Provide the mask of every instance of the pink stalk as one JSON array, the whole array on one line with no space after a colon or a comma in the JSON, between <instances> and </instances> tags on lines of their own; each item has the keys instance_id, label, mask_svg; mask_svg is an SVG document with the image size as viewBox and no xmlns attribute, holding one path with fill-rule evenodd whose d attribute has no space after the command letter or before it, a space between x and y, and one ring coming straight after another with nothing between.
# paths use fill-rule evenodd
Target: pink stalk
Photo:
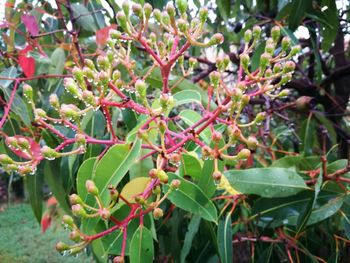
<instances>
[{"instance_id":1,"label":"pink stalk","mask_svg":"<svg viewBox=\"0 0 350 263\"><path fill-rule=\"evenodd\" d=\"M0 122L0 129L3 126L10 111L14 98L15 95L19 84L19 80L15 79L15 83L11 94L8 102L4 111L4 114Z\"/></svg>"}]
</instances>

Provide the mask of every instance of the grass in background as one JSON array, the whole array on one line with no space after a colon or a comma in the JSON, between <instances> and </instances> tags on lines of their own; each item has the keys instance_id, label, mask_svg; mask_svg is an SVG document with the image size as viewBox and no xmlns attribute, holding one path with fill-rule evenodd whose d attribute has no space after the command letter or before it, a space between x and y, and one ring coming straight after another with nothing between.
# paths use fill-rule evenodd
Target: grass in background
<instances>
[{"instance_id":1,"label":"grass in background","mask_svg":"<svg viewBox=\"0 0 350 263\"><path fill-rule=\"evenodd\" d=\"M41 229L32 212L29 204L18 204L11 206L1 213L0 214L0 262L5 263L78 263L83 263L94 262L92 259L81 253L78 257L62 257L55 249L55 244L59 241L68 242L68 231L64 231L60 226L57 230L50 228L44 233L41 233Z\"/></svg>"}]
</instances>

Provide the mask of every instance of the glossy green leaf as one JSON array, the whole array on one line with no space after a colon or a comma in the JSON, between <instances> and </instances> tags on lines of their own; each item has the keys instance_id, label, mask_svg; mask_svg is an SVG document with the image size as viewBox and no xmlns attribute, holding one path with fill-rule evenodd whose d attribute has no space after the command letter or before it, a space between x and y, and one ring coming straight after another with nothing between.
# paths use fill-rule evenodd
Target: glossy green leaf
<instances>
[{"instance_id":1,"label":"glossy green leaf","mask_svg":"<svg viewBox=\"0 0 350 263\"><path fill-rule=\"evenodd\" d=\"M168 199L174 204L178 207L182 209L192 213L201 215L205 219L209 221L217 222L217 212L216 208L212 202L203 192L199 187L192 183L184 179L173 173L169 173L169 182L175 179L181 180L181 183L179 189L173 191L169 194ZM169 185L164 185L163 192L166 193L169 189Z\"/></svg>"},{"instance_id":2,"label":"glossy green leaf","mask_svg":"<svg viewBox=\"0 0 350 263\"><path fill-rule=\"evenodd\" d=\"M182 104L190 103L194 103L201 104L201 96L199 92L192 90L184 90L179 92L178 92L173 96L175 100L175 106L184 105Z\"/></svg>"},{"instance_id":3,"label":"glossy green leaf","mask_svg":"<svg viewBox=\"0 0 350 263\"><path fill-rule=\"evenodd\" d=\"M182 110L179 115L182 120L189 126L192 126L202 118L198 113L192 110ZM211 133L209 128L206 128L201 132L199 136L208 144L211 142Z\"/></svg>"},{"instance_id":4,"label":"glossy green leaf","mask_svg":"<svg viewBox=\"0 0 350 263\"><path fill-rule=\"evenodd\" d=\"M76 181L78 195L80 196L82 200L86 201L88 197L88 194L85 185L87 180L91 180L93 176L94 172L95 164L96 166L97 157L93 157L86 160L82 163L78 171L77 176L77 183Z\"/></svg>"},{"instance_id":5,"label":"glossy green leaf","mask_svg":"<svg viewBox=\"0 0 350 263\"><path fill-rule=\"evenodd\" d=\"M84 5L77 3L71 5L74 12L74 16L78 24L88 31L94 32L98 29L96 25L93 17L91 13Z\"/></svg>"},{"instance_id":6,"label":"glossy green leaf","mask_svg":"<svg viewBox=\"0 0 350 263\"><path fill-rule=\"evenodd\" d=\"M181 250L180 261L181 263L185 263L186 262L185 260L191 249L193 240L197 232L198 232L201 220L201 217L198 215L194 215L191 219L190 223L189 223L187 231L185 237L183 246Z\"/></svg>"},{"instance_id":7,"label":"glossy green leaf","mask_svg":"<svg viewBox=\"0 0 350 263\"><path fill-rule=\"evenodd\" d=\"M294 0L291 5L288 22L289 26L290 29L294 31L300 23L305 15L305 14L308 9L310 3L308 2L310 1L298 0Z\"/></svg>"},{"instance_id":8,"label":"glossy green leaf","mask_svg":"<svg viewBox=\"0 0 350 263\"><path fill-rule=\"evenodd\" d=\"M49 73L52 74L62 74L64 69L65 59L66 59L64 50L61 48L56 48L52 54L50 59L51 61L49 69Z\"/></svg>"},{"instance_id":9,"label":"glossy green leaf","mask_svg":"<svg viewBox=\"0 0 350 263\"><path fill-rule=\"evenodd\" d=\"M149 230L145 227L141 225L136 231L133 236L130 245L130 263L149 263L153 262L154 256L154 250L152 234L150 230Z\"/></svg>"},{"instance_id":10,"label":"glossy green leaf","mask_svg":"<svg viewBox=\"0 0 350 263\"><path fill-rule=\"evenodd\" d=\"M44 177L43 172L41 168L39 168L37 172L33 175L29 175L25 177L24 176L24 181L25 185L29 198L30 203L35 216L39 224L40 224L42 215L43 205L43 196L42 189L44 181L43 182Z\"/></svg>"},{"instance_id":11,"label":"glossy green leaf","mask_svg":"<svg viewBox=\"0 0 350 263\"><path fill-rule=\"evenodd\" d=\"M219 221L218 229L217 234L218 245L220 258L222 263L229 263L233 262L233 253L232 234L231 217L231 213L228 213L225 218Z\"/></svg>"},{"instance_id":12,"label":"glossy green leaf","mask_svg":"<svg viewBox=\"0 0 350 263\"><path fill-rule=\"evenodd\" d=\"M190 176L195 179L200 179L202 168L200 160L198 158L191 154L182 154L182 164L180 167L180 168L182 171L183 175L187 175Z\"/></svg>"},{"instance_id":13,"label":"glossy green leaf","mask_svg":"<svg viewBox=\"0 0 350 263\"><path fill-rule=\"evenodd\" d=\"M109 195L108 186L112 185L116 186L120 182L139 156L141 149L141 142L138 138L133 144L115 145L111 147L97 164L94 177L95 182L100 192L100 196L103 203L106 204L109 199Z\"/></svg>"},{"instance_id":14,"label":"glossy green leaf","mask_svg":"<svg viewBox=\"0 0 350 263\"><path fill-rule=\"evenodd\" d=\"M278 168L252 168L254 169L240 170L229 170L224 173L230 183L232 187L238 191L245 194L254 194L259 195L263 197L284 197L294 195L300 191L309 189L300 176L294 169Z\"/></svg>"},{"instance_id":15,"label":"glossy green leaf","mask_svg":"<svg viewBox=\"0 0 350 263\"><path fill-rule=\"evenodd\" d=\"M218 13L223 19L223 20L227 21L230 16L231 2L232 1L226 0L218 0L216 2L218 9L219 12Z\"/></svg>"}]
</instances>

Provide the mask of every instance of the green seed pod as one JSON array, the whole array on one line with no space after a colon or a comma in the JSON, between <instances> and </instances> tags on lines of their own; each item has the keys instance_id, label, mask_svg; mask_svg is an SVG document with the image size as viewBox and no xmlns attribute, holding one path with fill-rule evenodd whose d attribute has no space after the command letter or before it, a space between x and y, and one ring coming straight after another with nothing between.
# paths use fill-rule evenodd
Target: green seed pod
<instances>
[{"instance_id":1,"label":"green seed pod","mask_svg":"<svg viewBox=\"0 0 350 263\"><path fill-rule=\"evenodd\" d=\"M110 189L110 197L112 201L117 201L119 197L119 193L118 190L114 189Z\"/></svg>"},{"instance_id":2,"label":"green seed pod","mask_svg":"<svg viewBox=\"0 0 350 263\"><path fill-rule=\"evenodd\" d=\"M162 209L160 208L155 208L153 212L154 219L158 220L159 219L163 217L164 213Z\"/></svg>"},{"instance_id":3,"label":"green seed pod","mask_svg":"<svg viewBox=\"0 0 350 263\"><path fill-rule=\"evenodd\" d=\"M240 62L242 66L244 69L248 69L250 61L250 58L248 54L244 53L243 52L240 56Z\"/></svg>"},{"instance_id":4,"label":"green seed pod","mask_svg":"<svg viewBox=\"0 0 350 263\"><path fill-rule=\"evenodd\" d=\"M127 1L123 1L122 5L122 9L126 17L129 17L130 13L130 6L129 1L125 0Z\"/></svg>"},{"instance_id":5,"label":"green seed pod","mask_svg":"<svg viewBox=\"0 0 350 263\"><path fill-rule=\"evenodd\" d=\"M176 5L181 15L185 15L187 11L188 5L186 0L176 0Z\"/></svg>"},{"instance_id":6,"label":"green seed pod","mask_svg":"<svg viewBox=\"0 0 350 263\"><path fill-rule=\"evenodd\" d=\"M161 193L161 189L159 185L157 186L156 187L152 189L152 193L155 195L159 195Z\"/></svg>"},{"instance_id":7,"label":"green seed pod","mask_svg":"<svg viewBox=\"0 0 350 263\"><path fill-rule=\"evenodd\" d=\"M149 3L145 3L143 8L144 10L144 12L146 20L148 20L150 17L152 13L153 8L152 7Z\"/></svg>"},{"instance_id":8,"label":"green seed pod","mask_svg":"<svg viewBox=\"0 0 350 263\"><path fill-rule=\"evenodd\" d=\"M218 87L220 83L221 75L219 72L215 71L214 71L210 73L209 77L211 85L215 88L217 88Z\"/></svg>"},{"instance_id":9,"label":"green seed pod","mask_svg":"<svg viewBox=\"0 0 350 263\"><path fill-rule=\"evenodd\" d=\"M287 52L287 51L290 47L291 43L291 39L288 37L286 36L282 38L281 45L282 51Z\"/></svg>"},{"instance_id":10,"label":"green seed pod","mask_svg":"<svg viewBox=\"0 0 350 263\"><path fill-rule=\"evenodd\" d=\"M161 19L162 15L160 10L158 9L154 9L153 12L153 16L156 20L156 21L160 23L161 21Z\"/></svg>"},{"instance_id":11,"label":"green seed pod","mask_svg":"<svg viewBox=\"0 0 350 263\"><path fill-rule=\"evenodd\" d=\"M251 151L248 149L243 149L237 154L237 158L241 160L243 160L249 158L251 154Z\"/></svg>"},{"instance_id":12,"label":"green seed pod","mask_svg":"<svg viewBox=\"0 0 350 263\"><path fill-rule=\"evenodd\" d=\"M174 18L176 13L175 10L175 8L172 2L168 2L166 6L166 11L170 18Z\"/></svg>"},{"instance_id":13,"label":"green seed pod","mask_svg":"<svg viewBox=\"0 0 350 263\"><path fill-rule=\"evenodd\" d=\"M141 5L136 3L137 4L133 4L132 7L133 13L142 20L143 16L142 7Z\"/></svg>"},{"instance_id":14,"label":"green seed pod","mask_svg":"<svg viewBox=\"0 0 350 263\"><path fill-rule=\"evenodd\" d=\"M201 7L199 11L199 18L201 23L203 24L207 21L208 15L208 9L205 7Z\"/></svg>"},{"instance_id":15,"label":"green seed pod","mask_svg":"<svg viewBox=\"0 0 350 263\"><path fill-rule=\"evenodd\" d=\"M14 161L6 154L0 154L0 163L4 165L9 165L14 163Z\"/></svg>"},{"instance_id":16,"label":"green seed pod","mask_svg":"<svg viewBox=\"0 0 350 263\"><path fill-rule=\"evenodd\" d=\"M280 37L280 35L281 31L279 26L274 26L271 30L271 36L274 42L277 43Z\"/></svg>"},{"instance_id":17,"label":"green seed pod","mask_svg":"<svg viewBox=\"0 0 350 263\"><path fill-rule=\"evenodd\" d=\"M74 227L75 224L73 219L72 217L68 215L64 215L62 218L62 223L67 225L71 227Z\"/></svg>"},{"instance_id":18,"label":"green seed pod","mask_svg":"<svg viewBox=\"0 0 350 263\"><path fill-rule=\"evenodd\" d=\"M256 137L252 136L249 136L247 139L246 143L248 147L249 148L253 150L255 150L256 149L258 145L258 141L257 141Z\"/></svg>"},{"instance_id":19,"label":"green seed pod","mask_svg":"<svg viewBox=\"0 0 350 263\"><path fill-rule=\"evenodd\" d=\"M157 176L161 183L165 184L168 183L168 176L165 171L161 170L158 170L157 175Z\"/></svg>"},{"instance_id":20,"label":"green seed pod","mask_svg":"<svg viewBox=\"0 0 350 263\"><path fill-rule=\"evenodd\" d=\"M216 33L216 35L215 33L209 41L208 45L216 45L221 44L224 40L224 38L222 34L220 33Z\"/></svg>"},{"instance_id":21,"label":"green seed pod","mask_svg":"<svg viewBox=\"0 0 350 263\"><path fill-rule=\"evenodd\" d=\"M254 26L253 29L252 33L253 35L254 40L258 40L259 39L261 35L261 31L262 31L260 26Z\"/></svg>"},{"instance_id":22,"label":"green seed pod","mask_svg":"<svg viewBox=\"0 0 350 263\"><path fill-rule=\"evenodd\" d=\"M127 22L126 15L121 11L119 11L116 15L116 17L118 24L122 28L126 31L128 31Z\"/></svg>"},{"instance_id":23,"label":"green seed pod","mask_svg":"<svg viewBox=\"0 0 350 263\"><path fill-rule=\"evenodd\" d=\"M135 200L136 203L143 205L145 204L145 198L144 197L139 195L140 196L135 196L134 200Z\"/></svg>"},{"instance_id":24,"label":"green seed pod","mask_svg":"<svg viewBox=\"0 0 350 263\"><path fill-rule=\"evenodd\" d=\"M245 31L244 36L244 40L246 44L247 42L247 44L251 41L252 37L252 31L249 29Z\"/></svg>"},{"instance_id":25,"label":"green seed pod","mask_svg":"<svg viewBox=\"0 0 350 263\"><path fill-rule=\"evenodd\" d=\"M32 101L33 99L33 90L31 86L27 84L24 84L23 87L23 94L28 100Z\"/></svg>"},{"instance_id":26,"label":"green seed pod","mask_svg":"<svg viewBox=\"0 0 350 263\"><path fill-rule=\"evenodd\" d=\"M85 185L87 192L95 196L97 196L99 193L99 191L95 184L92 180L87 180L85 184Z\"/></svg>"},{"instance_id":27,"label":"green seed pod","mask_svg":"<svg viewBox=\"0 0 350 263\"><path fill-rule=\"evenodd\" d=\"M76 204L71 207L73 215L77 216L78 217L84 217L82 218L86 217L86 212L84 208L79 204Z\"/></svg>"},{"instance_id":28,"label":"green seed pod","mask_svg":"<svg viewBox=\"0 0 350 263\"><path fill-rule=\"evenodd\" d=\"M138 93L138 94L141 98L145 98L147 94L147 86L145 82L143 80L139 79L140 80L137 80L135 84L135 88Z\"/></svg>"}]
</instances>

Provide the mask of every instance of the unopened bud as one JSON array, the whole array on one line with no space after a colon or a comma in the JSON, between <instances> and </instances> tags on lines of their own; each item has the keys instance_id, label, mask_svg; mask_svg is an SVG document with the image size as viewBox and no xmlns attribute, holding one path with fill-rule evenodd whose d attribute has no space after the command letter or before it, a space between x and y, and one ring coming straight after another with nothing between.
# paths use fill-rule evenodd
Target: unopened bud
<instances>
[{"instance_id":1,"label":"unopened bud","mask_svg":"<svg viewBox=\"0 0 350 263\"><path fill-rule=\"evenodd\" d=\"M106 208L103 208L98 211L98 212L100 216L103 220L107 220L109 219L111 215L110 211Z\"/></svg>"},{"instance_id":2,"label":"unopened bud","mask_svg":"<svg viewBox=\"0 0 350 263\"><path fill-rule=\"evenodd\" d=\"M181 183L181 181L177 179L175 179L171 181L170 188L171 189L173 190L178 189Z\"/></svg>"},{"instance_id":3,"label":"unopened bud","mask_svg":"<svg viewBox=\"0 0 350 263\"><path fill-rule=\"evenodd\" d=\"M127 26L127 22L126 15L121 11L119 11L116 15L116 20L117 18L118 25L126 31L128 30Z\"/></svg>"},{"instance_id":4,"label":"unopened bud","mask_svg":"<svg viewBox=\"0 0 350 263\"><path fill-rule=\"evenodd\" d=\"M58 97L56 94L51 94L49 98L49 102L51 106L57 109L61 106L60 105Z\"/></svg>"},{"instance_id":5,"label":"unopened bud","mask_svg":"<svg viewBox=\"0 0 350 263\"><path fill-rule=\"evenodd\" d=\"M45 119L47 116L46 112L42 109L40 108L36 108L34 111L35 119L41 119L41 118Z\"/></svg>"},{"instance_id":6,"label":"unopened bud","mask_svg":"<svg viewBox=\"0 0 350 263\"><path fill-rule=\"evenodd\" d=\"M81 237L78 231L74 230L71 232L70 231L69 238L69 239L77 243L77 242L81 241Z\"/></svg>"},{"instance_id":7,"label":"unopened bud","mask_svg":"<svg viewBox=\"0 0 350 263\"><path fill-rule=\"evenodd\" d=\"M283 89L278 95L279 98L287 97L290 93L291 92L287 89Z\"/></svg>"},{"instance_id":8,"label":"unopened bud","mask_svg":"<svg viewBox=\"0 0 350 263\"><path fill-rule=\"evenodd\" d=\"M130 13L130 8L129 1L125 0L126 1L123 1L122 5L122 9L125 15L125 16L129 17Z\"/></svg>"},{"instance_id":9,"label":"unopened bud","mask_svg":"<svg viewBox=\"0 0 350 263\"><path fill-rule=\"evenodd\" d=\"M247 139L246 143L247 145L250 149L254 150L256 149L258 145L258 141L257 141L256 137L253 136L249 136Z\"/></svg>"},{"instance_id":10,"label":"unopened bud","mask_svg":"<svg viewBox=\"0 0 350 263\"><path fill-rule=\"evenodd\" d=\"M212 138L213 142L217 142L216 143L220 142L222 138L222 134L220 132L214 131L212 134Z\"/></svg>"},{"instance_id":11,"label":"unopened bud","mask_svg":"<svg viewBox=\"0 0 350 263\"><path fill-rule=\"evenodd\" d=\"M71 194L69 197L70 204L72 205L79 204L83 204L83 202L81 198L76 194Z\"/></svg>"},{"instance_id":12,"label":"unopened bud","mask_svg":"<svg viewBox=\"0 0 350 263\"><path fill-rule=\"evenodd\" d=\"M7 137L5 140L6 145L11 148L19 148L18 142L17 138L13 137Z\"/></svg>"},{"instance_id":13,"label":"unopened bud","mask_svg":"<svg viewBox=\"0 0 350 263\"><path fill-rule=\"evenodd\" d=\"M217 88L218 87L220 83L221 75L219 72L215 71L214 71L210 73L209 77L211 85L215 88Z\"/></svg>"},{"instance_id":14,"label":"unopened bud","mask_svg":"<svg viewBox=\"0 0 350 263\"><path fill-rule=\"evenodd\" d=\"M152 13L153 8L152 7L149 3L145 3L143 8L144 10L144 12L146 20L148 20L150 17Z\"/></svg>"},{"instance_id":15,"label":"unopened bud","mask_svg":"<svg viewBox=\"0 0 350 263\"><path fill-rule=\"evenodd\" d=\"M95 184L92 180L87 180L85 184L87 192L93 195L97 196L99 193L98 189Z\"/></svg>"},{"instance_id":16,"label":"unopened bud","mask_svg":"<svg viewBox=\"0 0 350 263\"><path fill-rule=\"evenodd\" d=\"M84 217L86 216L86 212L84 208L79 204L76 204L71 207L73 215L77 216Z\"/></svg>"},{"instance_id":17,"label":"unopened bud","mask_svg":"<svg viewBox=\"0 0 350 263\"><path fill-rule=\"evenodd\" d=\"M260 58L260 66L263 71L270 63L271 55L268 53L263 53Z\"/></svg>"},{"instance_id":18,"label":"unopened bud","mask_svg":"<svg viewBox=\"0 0 350 263\"><path fill-rule=\"evenodd\" d=\"M282 38L281 45L282 51L286 52L290 47L291 43L291 39L288 37L286 36Z\"/></svg>"},{"instance_id":19,"label":"unopened bud","mask_svg":"<svg viewBox=\"0 0 350 263\"><path fill-rule=\"evenodd\" d=\"M154 9L153 12L153 14L154 18L158 21L156 22L161 22L161 11L158 9Z\"/></svg>"},{"instance_id":20,"label":"unopened bud","mask_svg":"<svg viewBox=\"0 0 350 263\"><path fill-rule=\"evenodd\" d=\"M162 218L164 214L163 210L162 209L157 207L157 208L154 209L153 214L153 215L156 220Z\"/></svg>"},{"instance_id":21,"label":"unopened bud","mask_svg":"<svg viewBox=\"0 0 350 263\"><path fill-rule=\"evenodd\" d=\"M28 148L29 150L30 145L28 140L24 138L18 138L17 142L18 142L19 147L20 147L27 150Z\"/></svg>"},{"instance_id":22,"label":"unopened bud","mask_svg":"<svg viewBox=\"0 0 350 263\"><path fill-rule=\"evenodd\" d=\"M159 185L157 186L156 187L152 189L152 193L156 195L159 195L161 193L161 189Z\"/></svg>"},{"instance_id":23,"label":"unopened bud","mask_svg":"<svg viewBox=\"0 0 350 263\"><path fill-rule=\"evenodd\" d=\"M63 252L71 248L70 247L69 245L62 242L58 242L55 247L58 252Z\"/></svg>"},{"instance_id":24,"label":"unopened bud","mask_svg":"<svg viewBox=\"0 0 350 263\"><path fill-rule=\"evenodd\" d=\"M33 90L31 86L27 84L24 84L23 87L23 95L28 99L31 101L33 100Z\"/></svg>"},{"instance_id":25,"label":"unopened bud","mask_svg":"<svg viewBox=\"0 0 350 263\"><path fill-rule=\"evenodd\" d=\"M82 99L87 105L96 106L96 102L95 97L92 92L88 90L84 90L82 93Z\"/></svg>"},{"instance_id":26,"label":"unopened bud","mask_svg":"<svg viewBox=\"0 0 350 263\"><path fill-rule=\"evenodd\" d=\"M201 22L201 23L205 23L208 17L208 9L206 7L202 7L201 9L200 7L199 14L199 18Z\"/></svg>"},{"instance_id":27,"label":"unopened bud","mask_svg":"<svg viewBox=\"0 0 350 263\"><path fill-rule=\"evenodd\" d=\"M293 56L294 56L300 52L301 48L298 44L297 46L292 47L291 52L290 50L290 55Z\"/></svg>"},{"instance_id":28,"label":"unopened bud","mask_svg":"<svg viewBox=\"0 0 350 263\"><path fill-rule=\"evenodd\" d=\"M79 82L77 83L80 83L84 82L84 75L82 69L81 69L78 67L74 67L72 71L72 72L74 79L75 79ZM70 79L69 79L67 80L72 80ZM66 82L66 79L65 80Z\"/></svg>"},{"instance_id":29,"label":"unopened bud","mask_svg":"<svg viewBox=\"0 0 350 263\"><path fill-rule=\"evenodd\" d=\"M6 165L12 164L15 162L6 154L0 154L0 163Z\"/></svg>"},{"instance_id":30,"label":"unopened bud","mask_svg":"<svg viewBox=\"0 0 350 263\"><path fill-rule=\"evenodd\" d=\"M273 44L267 44L265 47L265 52L271 55L273 55L275 50L275 45Z\"/></svg>"},{"instance_id":31,"label":"unopened bud","mask_svg":"<svg viewBox=\"0 0 350 263\"><path fill-rule=\"evenodd\" d=\"M72 217L68 215L64 215L62 218L62 223L71 227L75 226L74 225L74 221Z\"/></svg>"},{"instance_id":32,"label":"unopened bud","mask_svg":"<svg viewBox=\"0 0 350 263\"><path fill-rule=\"evenodd\" d=\"M111 189L110 192L110 197L112 201L117 201L119 197L119 193L118 190L114 189Z\"/></svg>"},{"instance_id":33,"label":"unopened bud","mask_svg":"<svg viewBox=\"0 0 350 263\"><path fill-rule=\"evenodd\" d=\"M279 26L274 26L271 30L271 36L274 42L277 43L277 41L278 41L280 37L280 33L281 31Z\"/></svg>"},{"instance_id":34,"label":"unopened bud","mask_svg":"<svg viewBox=\"0 0 350 263\"><path fill-rule=\"evenodd\" d=\"M197 59L192 57L190 57L189 60L189 66L190 68L194 68L197 67L198 63Z\"/></svg>"},{"instance_id":35,"label":"unopened bud","mask_svg":"<svg viewBox=\"0 0 350 263\"><path fill-rule=\"evenodd\" d=\"M241 89L237 88L233 88L231 93L232 99L233 101L238 102L240 101L243 95L243 93Z\"/></svg>"},{"instance_id":36,"label":"unopened bud","mask_svg":"<svg viewBox=\"0 0 350 263\"><path fill-rule=\"evenodd\" d=\"M172 2L168 2L166 6L166 11L170 18L171 16L172 18L175 17L175 8Z\"/></svg>"},{"instance_id":37,"label":"unopened bud","mask_svg":"<svg viewBox=\"0 0 350 263\"><path fill-rule=\"evenodd\" d=\"M255 40L259 39L261 35L261 31L262 31L260 26L254 26L253 29L252 34L253 32L253 37Z\"/></svg>"},{"instance_id":38,"label":"unopened bud","mask_svg":"<svg viewBox=\"0 0 350 263\"><path fill-rule=\"evenodd\" d=\"M273 68L273 73L276 73L274 74L279 73L282 71L282 65L280 63L276 63Z\"/></svg>"},{"instance_id":39,"label":"unopened bud","mask_svg":"<svg viewBox=\"0 0 350 263\"><path fill-rule=\"evenodd\" d=\"M292 72L294 71L295 67L295 63L292 61L287 61L284 66L283 72L285 73Z\"/></svg>"},{"instance_id":40,"label":"unopened bud","mask_svg":"<svg viewBox=\"0 0 350 263\"><path fill-rule=\"evenodd\" d=\"M216 45L221 44L224 40L224 38L222 34L221 33L217 33L213 35L208 44L211 45Z\"/></svg>"},{"instance_id":41,"label":"unopened bud","mask_svg":"<svg viewBox=\"0 0 350 263\"><path fill-rule=\"evenodd\" d=\"M206 146L202 147L202 154L203 158L207 158L211 156L212 154L212 150L209 146L205 145Z\"/></svg>"},{"instance_id":42,"label":"unopened bud","mask_svg":"<svg viewBox=\"0 0 350 263\"><path fill-rule=\"evenodd\" d=\"M241 160L242 160L246 159L250 157L251 153L249 149L243 149L237 154L237 158Z\"/></svg>"},{"instance_id":43,"label":"unopened bud","mask_svg":"<svg viewBox=\"0 0 350 263\"><path fill-rule=\"evenodd\" d=\"M113 29L109 31L109 34L110 38L115 39L120 39L121 35L122 35L120 31Z\"/></svg>"},{"instance_id":44,"label":"unopened bud","mask_svg":"<svg viewBox=\"0 0 350 263\"><path fill-rule=\"evenodd\" d=\"M168 181L168 176L165 171L161 170L158 170L157 172L157 176L158 178L161 182L162 183L166 184Z\"/></svg>"},{"instance_id":45,"label":"unopened bud","mask_svg":"<svg viewBox=\"0 0 350 263\"><path fill-rule=\"evenodd\" d=\"M187 0L176 0L176 5L181 15L187 14L186 13L188 7Z\"/></svg>"},{"instance_id":46,"label":"unopened bud","mask_svg":"<svg viewBox=\"0 0 350 263\"><path fill-rule=\"evenodd\" d=\"M265 112L261 112L257 114L255 120L256 123L258 124L265 120L266 116L266 113Z\"/></svg>"},{"instance_id":47,"label":"unopened bud","mask_svg":"<svg viewBox=\"0 0 350 263\"><path fill-rule=\"evenodd\" d=\"M137 80L135 84L135 88L141 98L145 98L147 94L147 86L145 82L143 80L139 79L140 80Z\"/></svg>"},{"instance_id":48,"label":"unopened bud","mask_svg":"<svg viewBox=\"0 0 350 263\"><path fill-rule=\"evenodd\" d=\"M214 173L212 175L213 179L217 182L220 182L222 177L222 173L219 171L214 171Z\"/></svg>"},{"instance_id":49,"label":"unopened bud","mask_svg":"<svg viewBox=\"0 0 350 263\"><path fill-rule=\"evenodd\" d=\"M136 3L132 5L132 9L134 14L141 19L142 19L143 15L142 10L142 6L140 4Z\"/></svg>"},{"instance_id":50,"label":"unopened bud","mask_svg":"<svg viewBox=\"0 0 350 263\"><path fill-rule=\"evenodd\" d=\"M48 160L52 160L58 157L59 157L59 153L55 150L47 146L43 146L41 149L41 155Z\"/></svg>"},{"instance_id":51,"label":"unopened bud","mask_svg":"<svg viewBox=\"0 0 350 263\"><path fill-rule=\"evenodd\" d=\"M114 256L113 263L124 263L125 262L124 257L120 256L116 256L115 258Z\"/></svg>"},{"instance_id":52,"label":"unopened bud","mask_svg":"<svg viewBox=\"0 0 350 263\"><path fill-rule=\"evenodd\" d=\"M97 64L100 70L102 70L107 71L110 67L110 62L107 56L101 56L101 55L97 57Z\"/></svg>"},{"instance_id":53,"label":"unopened bud","mask_svg":"<svg viewBox=\"0 0 350 263\"><path fill-rule=\"evenodd\" d=\"M135 200L136 203L143 205L145 204L145 198L142 196L135 196L134 200Z\"/></svg>"},{"instance_id":54,"label":"unopened bud","mask_svg":"<svg viewBox=\"0 0 350 263\"><path fill-rule=\"evenodd\" d=\"M248 54L244 53L240 55L240 62L242 66L244 69L248 69L250 61L250 58Z\"/></svg>"},{"instance_id":55,"label":"unopened bud","mask_svg":"<svg viewBox=\"0 0 350 263\"><path fill-rule=\"evenodd\" d=\"M188 31L188 22L185 20L181 18L177 20L177 25L180 31L180 32L185 33Z\"/></svg>"},{"instance_id":56,"label":"unopened bud","mask_svg":"<svg viewBox=\"0 0 350 263\"><path fill-rule=\"evenodd\" d=\"M247 44L248 43L251 41L252 37L252 31L249 29L245 31L244 36L244 40Z\"/></svg>"},{"instance_id":57,"label":"unopened bud","mask_svg":"<svg viewBox=\"0 0 350 263\"><path fill-rule=\"evenodd\" d=\"M161 19L162 23L163 23L168 26L170 25L170 17L168 13L164 11L164 12L161 13Z\"/></svg>"},{"instance_id":58,"label":"unopened bud","mask_svg":"<svg viewBox=\"0 0 350 263\"><path fill-rule=\"evenodd\" d=\"M17 171L18 171L19 174L24 175L30 174L34 172L33 168L30 166L19 166Z\"/></svg>"}]
</instances>

